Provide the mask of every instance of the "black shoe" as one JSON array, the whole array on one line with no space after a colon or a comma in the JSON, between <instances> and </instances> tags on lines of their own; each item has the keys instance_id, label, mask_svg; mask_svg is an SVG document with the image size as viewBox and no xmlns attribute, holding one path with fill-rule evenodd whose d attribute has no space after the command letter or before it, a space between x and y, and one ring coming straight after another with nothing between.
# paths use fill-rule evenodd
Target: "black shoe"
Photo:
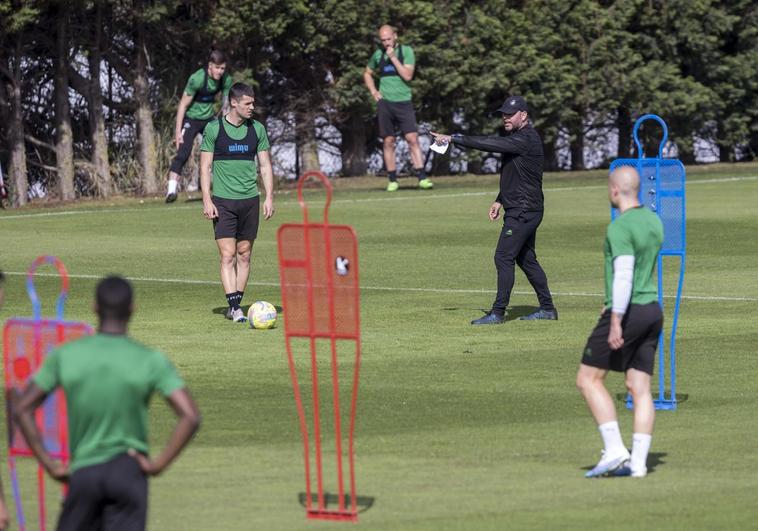
<instances>
[{"instance_id":1,"label":"black shoe","mask_svg":"<svg viewBox=\"0 0 758 531\"><path fill-rule=\"evenodd\" d=\"M558 315L557 310L547 310L539 309L539 310L528 315L520 317L520 320L558 320Z\"/></svg>"},{"instance_id":2,"label":"black shoe","mask_svg":"<svg viewBox=\"0 0 758 531\"><path fill-rule=\"evenodd\" d=\"M505 322L505 316L494 313L490 313L480 318L472 321L471 322L472 325L480 325L501 324Z\"/></svg>"},{"instance_id":3,"label":"black shoe","mask_svg":"<svg viewBox=\"0 0 758 531\"><path fill-rule=\"evenodd\" d=\"M177 198L177 194L175 193L171 193L167 194L165 199L165 203L173 203Z\"/></svg>"}]
</instances>

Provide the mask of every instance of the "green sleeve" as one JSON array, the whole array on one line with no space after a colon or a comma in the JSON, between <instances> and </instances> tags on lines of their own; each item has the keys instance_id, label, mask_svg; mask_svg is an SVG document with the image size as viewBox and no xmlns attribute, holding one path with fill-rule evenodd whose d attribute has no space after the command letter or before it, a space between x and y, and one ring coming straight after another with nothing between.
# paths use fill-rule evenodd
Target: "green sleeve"
<instances>
[{"instance_id":1,"label":"green sleeve","mask_svg":"<svg viewBox=\"0 0 758 531\"><path fill-rule=\"evenodd\" d=\"M403 64L408 65L415 65L415 55L413 50L410 46L402 45L401 46L403 49Z\"/></svg>"},{"instance_id":2,"label":"green sleeve","mask_svg":"<svg viewBox=\"0 0 758 531\"><path fill-rule=\"evenodd\" d=\"M256 152L266 151L270 150L270 145L266 130L262 123L255 120L253 124L258 140L257 148Z\"/></svg>"},{"instance_id":3,"label":"green sleeve","mask_svg":"<svg viewBox=\"0 0 758 531\"><path fill-rule=\"evenodd\" d=\"M60 373L59 369L60 365L60 351L56 349L49 353L37 373L33 376L32 381L41 389L48 394L60 385Z\"/></svg>"},{"instance_id":4,"label":"green sleeve","mask_svg":"<svg viewBox=\"0 0 758 531\"><path fill-rule=\"evenodd\" d=\"M173 365L162 353L156 352L155 365L153 372L155 379L155 387L165 398L175 391L184 388L185 384Z\"/></svg>"},{"instance_id":5,"label":"green sleeve","mask_svg":"<svg viewBox=\"0 0 758 531\"><path fill-rule=\"evenodd\" d=\"M631 232L622 224L614 221L608 228L607 236L610 247L612 259L620 256L634 256L634 249Z\"/></svg>"},{"instance_id":6,"label":"green sleeve","mask_svg":"<svg viewBox=\"0 0 758 531\"><path fill-rule=\"evenodd\" d=\"M190 76L184 90L185 94L193 96L199 90L201 85L204 78L202 74L202 70L198 70ZM200 73L200 76L197 74Z\"/></svg>"},{"instance_id":7,"label":"green sleeve","mask_svg":"<svg viewBox=\"0 0 758 531\"><path fill-rule=\"evenodd\" d=\"M206 125L204 129L201 146L201 151L208 152L213 152L215 148L215 144L218 134L218 130L219 124L218 120L214 120Z\"/></svg>"},{"instance_id":8,"label":"green sleeve","mask_svg":"<svg viewBox=\"0 0 758 531\"><path fill-rule=\"evenodd\" d=\"M370 58L368 62L367 67L371 69L372 70L376 70L377 67L381 59L381 52L380 50L376 50Z\"/></svg>"},{"instance_id":9,"label":"green sleeve","mask_svg":"<svg viewBox=\"0 0 758 531\"><path fill-rule=\"evenodd\" d=\"M232 77L228 74L225 73L223 79L223 88L222 86L223 93L223 97L228 98L229 92L230 89L233 84L233 82Z\"/></svg>"}]
</instances>

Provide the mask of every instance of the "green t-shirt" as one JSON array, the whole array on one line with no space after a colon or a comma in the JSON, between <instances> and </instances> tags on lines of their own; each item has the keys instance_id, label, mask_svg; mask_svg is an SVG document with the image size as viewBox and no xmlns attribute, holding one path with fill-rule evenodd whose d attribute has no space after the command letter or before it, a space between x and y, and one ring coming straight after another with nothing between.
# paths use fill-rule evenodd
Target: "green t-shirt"
<instances>
[{"instance_id":1,"label":"green t-shirt","mask_svg":"<svg viewBox=\"0 0 758 531\"><path fill-rule=\"evenodd\" d=\"M631 304L647 304L658 300L657 291L657 281L653 275L655 269L657 256L661 249L664 235L662 222L657 215L647 208L643 207L637 207L626 211L609 224L604 245L605 271L605 305L608 309L612 304L613 260L619 256L635 256Z\"/></svg>"},{"instance_id":2,"label":"green t-shirt","mask_svg":"<svg viewBox=\"0 0 758 531\"><path fill-rule=\"evenodd\" d=\"M247 199L255 197L260 194L257 187L257 165L255 161L239 160L218 160L213 162L212 169L213 176L212 189L212 195L227 199ZM219 120L214 120L205 127L200 151L209 152L214 152L214 147L219 131ZM245 121L239 126L233 126L224 116L222 120L227 135L234 140L243 140L246 136L249 129ZM252 120L253 125L258 139L256 153L270 150L270 145L265 128L259 121Z\"/></svg>"},{"instance_id":3,"label":"green t-shirt","mask_svg":"<svg viewBox=\"0 0 758 531\"><path fill-rule=\"evenodd\" d=\"M214 108L215 102L205 102L193 101L188 108L186 112L186 117L191 119L200 120L206 120L211 118L214 114ZM205 78L205 73L207 66L198 70L191 75L184 89L184 93L188 95L193 96L201 89ZM209 75L207 78L207 89L211 91L218 89L218 83L222 83L222 91L224 97L228 97L228 93L233 83L230 75L225 72L220 81L216 81Z\"/></svg>"},{"instance_id":4,"label":"green t-shirt","mask_svg":"<svg viewBox=\"0 0 758 531\"><path fill-rule=\"evenodd\" d=\"M398 75L392 75L379 78L379 90L384 100L392 102L404 102L413 100L410 85ZM370 59L367 65L375 74L379 75L378 68L383 55L388 65L392 65L391 61L386 56L383 50L376 50ZM407 45L399 45L402 49L403 59L402 63L406 65L415 65L415 56L412 48ZM399 52L397 49L394 54L399 58Z\"/></svg>"},{"instance_id":5,"label":"green t-shirt","mask_svg":"<svg viewBox=\"0 0 758 531\"><path fill-rule=\"evenodd\" d=\"M68 416L70 449L72 457L71 470L103 463L131 448L148 453L147 414L148 406L152 393L157 390L165 397L184 387L184 383L169 360L161 353L147 348L123 335L97 334L64 345L52 351L33 378L34 383L48 393L61 386L65 394Z\"/></svg>"}]
</instances>

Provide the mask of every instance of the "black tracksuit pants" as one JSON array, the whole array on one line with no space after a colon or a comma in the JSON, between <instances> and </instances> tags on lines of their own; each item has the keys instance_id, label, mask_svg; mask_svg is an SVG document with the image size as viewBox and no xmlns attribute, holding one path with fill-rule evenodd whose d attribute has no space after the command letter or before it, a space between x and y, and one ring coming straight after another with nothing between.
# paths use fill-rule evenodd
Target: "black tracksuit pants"
<instances>
[{"instance_id":1,"label":"black tracksuit pants","mask_svg":"<svg viewBox=\"0 0 758 531\"><path fill-rule=\"evenodd\" d=\"M536 232L543 218L543 211L506 210L503 226L495 253L494 259L497 270L497 295L491 311L499 315L504 315L509 302L514 283L515 268L516 264L522 269L537 295L541 310L555 310L549 289L546 274L538 262L535 251Z\"/></svg>"}]
</instances>

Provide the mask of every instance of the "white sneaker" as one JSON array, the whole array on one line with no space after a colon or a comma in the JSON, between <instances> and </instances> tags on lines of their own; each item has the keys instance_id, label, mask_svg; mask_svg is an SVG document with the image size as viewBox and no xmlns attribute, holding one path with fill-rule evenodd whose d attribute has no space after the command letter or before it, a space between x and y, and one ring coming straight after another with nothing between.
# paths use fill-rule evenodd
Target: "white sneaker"
<instances>
[{"instance_id":1,"label":"white sneaker","mask_svg":"<svg viewBox=\"0 0 758 531\"><path fill-rule=\"evenodd\" d=\"M186 188L186 192L197 192L198 190L198 184L195 182L191 182L187 184Z\"/></svg>"},{"instance_id":2,"label":"white sneaker","mask_svg":"<svg viewBox=\"0 0 758 531\"><path fill-rule=\"evenodd\" d=\"M647 468L645 467L639 470L632 470L629 462L625 464L613 471L611 475L615 477L623 477L644 478L647 474Z\"/></svg>"},{"instance_id":3,"label":"white sneaker","mask_svg":"<svg viewBox=\"0 0 758 531\"><path fill-rule=\"evenodd\" d=\"M237 308L231 312L231 319L235 322L247 322L247 319L244 313L241 308Z\"/></svg>"},{"instance_id":4,"label":"white sneaker","mask_svg":"<svg viewBox=\"0 0 758 531\"><path fill-rule=\"evenodd\" d=\"M616 454L608 454L604 451L602 451L601 459L596 466L585 474L585 478L593 478L602 476L615 471L621 467L629 461L631 456L627 449L623 449L623 451Z\"/></svg>"}]
</instances>

